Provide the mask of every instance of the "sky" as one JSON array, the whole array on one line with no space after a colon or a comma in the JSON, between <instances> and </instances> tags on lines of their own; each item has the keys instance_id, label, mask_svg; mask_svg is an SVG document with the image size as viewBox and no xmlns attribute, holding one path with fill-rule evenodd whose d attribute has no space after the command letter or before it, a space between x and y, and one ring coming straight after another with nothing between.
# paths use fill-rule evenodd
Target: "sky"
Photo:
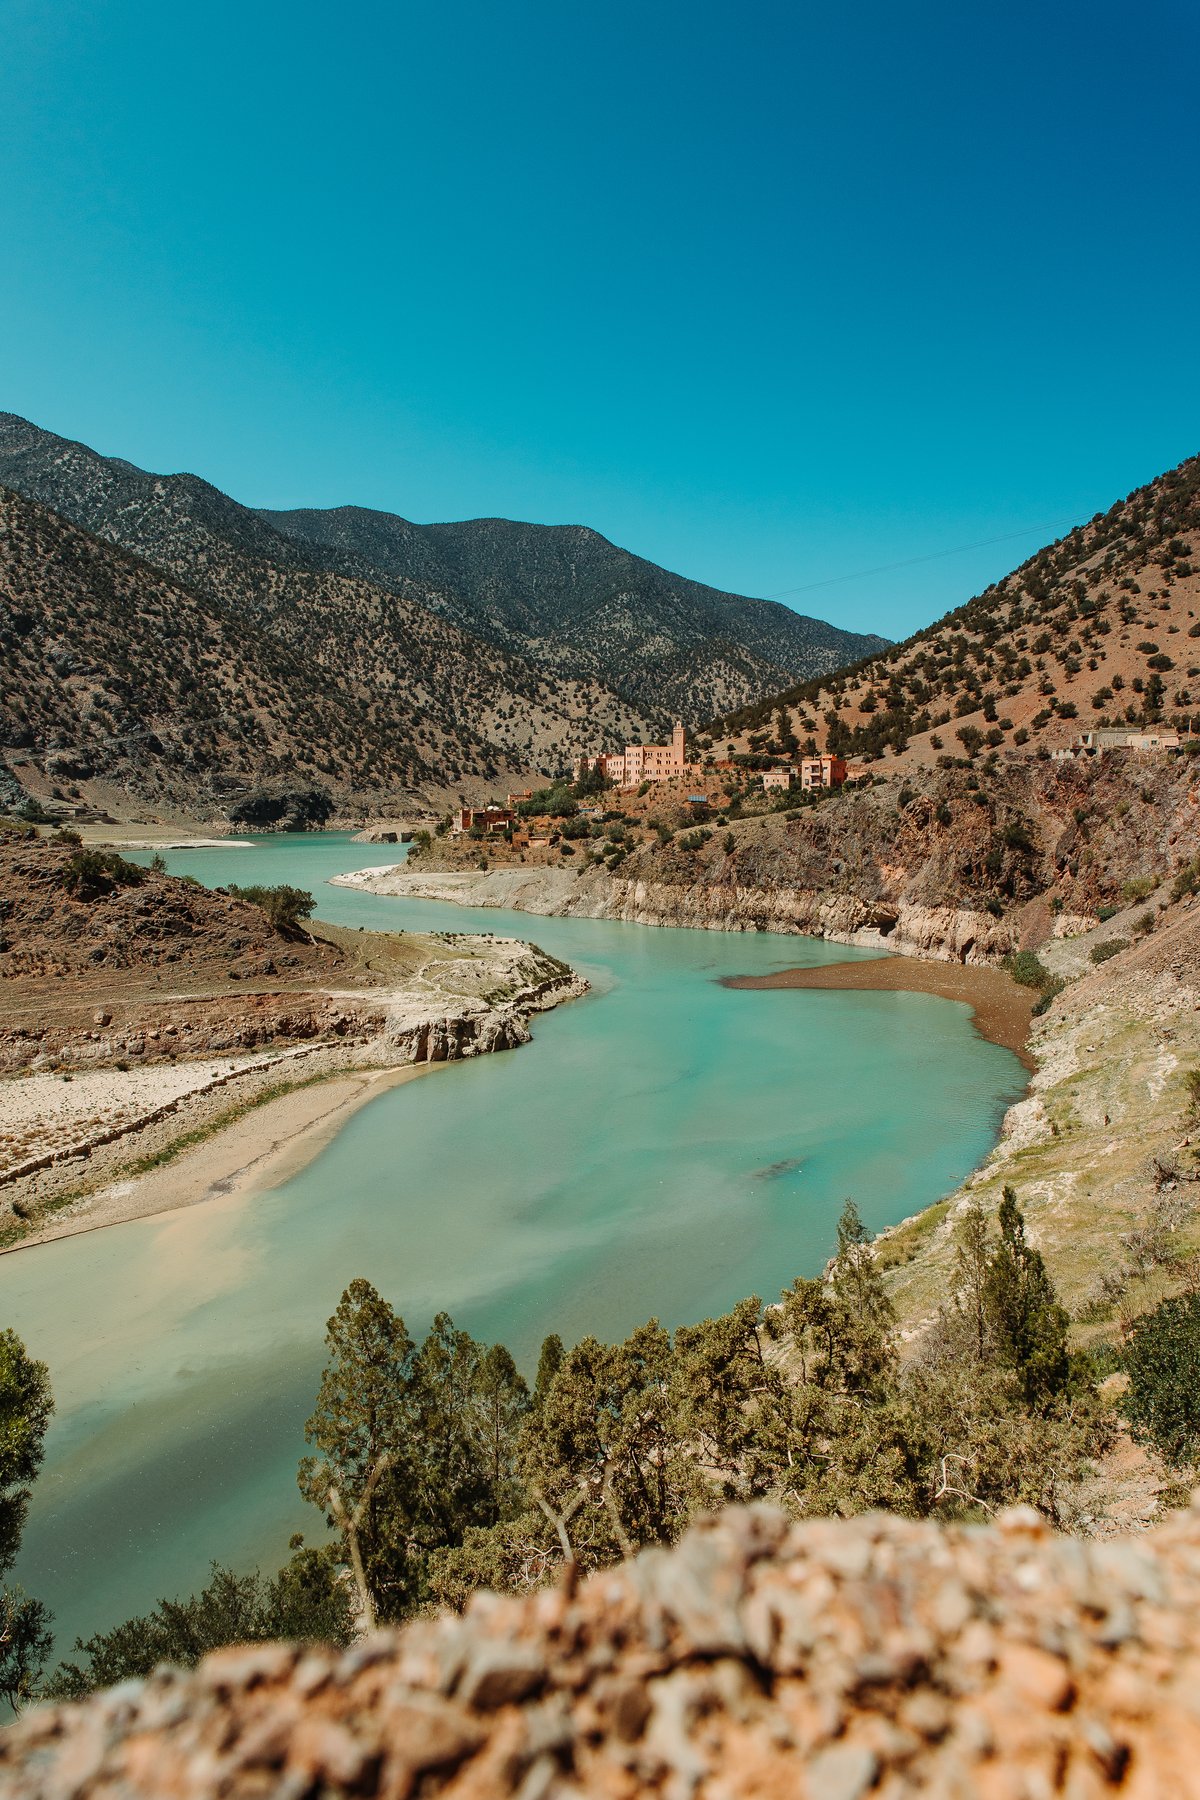
<instances>
[{"instance_id":1,"label":"sky","mask_svg":"<svg viewBox=\"0 0 1200 1800\"><path fill-rule=\"evenodd\" d=\"M1060 532L1199 449L1197 8L1186 0L861 4L440 0L437 6L300 0L0 0L0 407L156 471L192 470L251 505L375 505L420 521L492 515L592 526L629 549L717 587L773 597L846 627L902 636L975 592Z\"/></svg>"}]
</instances>

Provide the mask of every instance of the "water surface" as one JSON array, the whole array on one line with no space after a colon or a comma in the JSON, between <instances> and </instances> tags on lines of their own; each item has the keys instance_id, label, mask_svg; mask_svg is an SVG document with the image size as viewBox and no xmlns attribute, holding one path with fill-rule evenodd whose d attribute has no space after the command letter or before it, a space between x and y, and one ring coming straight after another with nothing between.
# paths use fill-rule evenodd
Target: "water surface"
<instances>
[{"instance_id":1,"label":"water surface","mask_svg":"<svg viewBox=\"0 0 1200 1800\"><path fill-rule=\"evenodd\" d=\"M796 1275L817 1272L829 1253L842 1200L852 1194L872 1228L896 1221L952 1189L984 1155L1026 1078L1014 1055L978 1037L966 1006L914 993L730 991L717 978L847 958L857 953L804 938L660 929L393 900L324 885L339 870L397 861L396 847L353 845L345 834L266 839L250 848L167 853L170 868L208 883L289 881L316 893L320 915L345 926L492 931L532 938L588 975L593 993L537 1020L531 1046L441 1069L373 1100L307 1168L274 1191L238 1195L0 1257L0 1314L49 1365L58 1407L17 1574L56 1611L61 1645L202 1582L210 1559L275 1567L293 1530L319 1527L295 1488L295 1467L322 1364L322 1326L351 1278L366 1274L419 1333L440 1308L481 1337L504 1340L527 1367L545 1333L620 1335L652 1314L672 1325L724 1308L751 1291L771 1298Z\"/></svg>"}]
</instances>

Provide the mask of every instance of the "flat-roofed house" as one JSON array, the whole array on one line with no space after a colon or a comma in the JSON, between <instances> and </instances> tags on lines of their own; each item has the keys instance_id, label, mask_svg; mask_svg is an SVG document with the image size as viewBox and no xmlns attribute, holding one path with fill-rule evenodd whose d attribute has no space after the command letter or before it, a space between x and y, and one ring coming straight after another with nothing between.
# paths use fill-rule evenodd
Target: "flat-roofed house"
<instances>
[{"instance_id":1,"label":"flat-roofed house","mask_svg":"<svg viewBox=\"0 0 1200 1800\"><path fill-rule=\"evenodd\" d=\"M451 836L461 835L477 830L492 833L507 831L515 822L515 814L511 809L490 805L483 808L460 807L452 817Z\"/></svg>"},{"instance_id":2,"label":"flat-roofed house","mask_svg":"<svg viewBox=\"0 0 1200 1800\"><path fill-rule=\"evenodd\" d=\"M1153 751L1179 748L1182 741L1177 731L1155 727L1145 729L1129 728L1096 728L1082 733L1078 742L1086 750L1100 753L1113 749L1127 749L1137 751Z\"/></svg>"},{"instance_id":3,"label":"flat-roofed house","mask_svg":"<svg viewBox=\"0 0 1200 1800\"><path fill-rule=\"evenodd\" d=\"M800 779L802 789L831 788L841 786L847 778L847 763L840 755L827 753L819 756L803 758L800 765Z\"/></svg>"}]
</instances>

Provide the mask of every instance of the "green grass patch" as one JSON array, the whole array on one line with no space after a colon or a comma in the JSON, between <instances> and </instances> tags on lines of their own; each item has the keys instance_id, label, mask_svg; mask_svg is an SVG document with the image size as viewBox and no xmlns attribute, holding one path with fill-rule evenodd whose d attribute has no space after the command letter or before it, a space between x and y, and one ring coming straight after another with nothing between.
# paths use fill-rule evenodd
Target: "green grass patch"
<instances>
[{"instance_id":1,"label":"green grass patch","mask_svg":"<svg viewBox=\"0 0 1200 1800\"><path fill-rule=\"evenodd\" d=\"M951 1201L947 1199L932 1205L885 1236L876 1244L874 1254L876 1266L883 1271L906 1265L916 1257L932 1234L945 1219L950 1211Z\"/></svg>"}]
</instances>

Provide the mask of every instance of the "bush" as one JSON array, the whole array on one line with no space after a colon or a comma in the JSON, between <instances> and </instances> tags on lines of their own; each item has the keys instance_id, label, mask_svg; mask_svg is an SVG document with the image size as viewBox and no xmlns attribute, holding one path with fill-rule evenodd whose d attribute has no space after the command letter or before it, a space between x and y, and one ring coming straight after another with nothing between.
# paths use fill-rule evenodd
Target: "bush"
<instances>
[{"instance_id":1,"label":"bush","mask_svg":"<svg viewBox=\"0 0 1200 1800\"><path fill-rule=\"evenodd\" d=\"M161 1599L153 1611L74 1645L75 1660L59 1664L43 1686L43 1696L54 1699L78 1699L97 1688L133 1678L143 1678L162 1662L190 1669L208 1651L233 1643L255 1643L282 1637L294 1641L348 1644L354 1635L351 1595L329 1550L304 1548L299 1537L292 1539L292 1560L270 1581L257 1573L239 1575L214 1563L207 1586L188 1598Z\"/></svg>"},{"instance_id":2,"label":"bush","mask_svg":"<svg viewBox=\"0 0 1200 1800\"><path fill-rule=\"evenodd\" d=\"M1093 945L1090 951L1090 959L1095 964L1101 964L1115 956L1128 947L1128 940L1123 938L1113 938L1106 941Z\"/></svg>"},{"instance_id":3,"label":"bush","mask_svg":"<svg viewBox=\"0 0 1200 1800\"><path fill-rule=\"evenodd\" d=\"M1036 1017L1046 1013L1056 997L1062 992L1066 985L1063 979L1056 977L1051 977L1049 983L1042 991L1032 1010L1032 1015Z\"/></svg>"},{"instance_id":4,"label":"bush","mask_svg":"<svg viewBox=\"0 0 1200 1800\"><path fill-rule=\"evenodd\" d=\"M256 905L263 911L273 928L283 936L295 935L299 930L301 922L310 918L316 906L312 894L286 884L270 887L255 885L243 886L231 885L225 890L232 898Z\"/></svg>"},{"instance_id":5,"label":"bush","mask_svg":"<svg viewBox=\"0 0 1200 1800\"><path fill-rule=\"evenodd\" d=\"M1179 1467L1194 1461L1200 1444L1200 1294L1194 1293L1170 1298L1135 1323L1123 1356L1130 1382L1125 1405L1136 1438L1154 1444L1169 1462Z\"/></svg>"},{"instance_id":6,"label":"bush","mask_svg":"<svg viewBox=\"0 0 1200 1800\"><path fill-rule=\"evenodd\" d=\"M71 856L63 869L61 877L62 884L75 899L90 901L112 893L119 886L139 886L145 880L145 871L138 865L131 863L112 850L78 849Z\"/></svg>"},{"instance_id":7,"label":"bush","mask_svg":"<svg viewBox=\"0 0 1200 1800\"><path fill-rule=\"evenodd\" d=\"M526 817L574 818L578 811L578 805L568 785L559 781L552 786L535 791L528 800L520 802L517 809L519 816Z\"/></svg>"},{"instance_id":8,"label":"bush","mask_svg":"<svg viewBox=\"0 0 1200 1800\"><path fill-rule=\"evenodd\" d=\"M1200 858L1182 868L1176 875L1171 892L1172 900L1177 901L1197 892L1200 887Z\"/></svg>"},{"instance_id":9,"label":"bush","mask_svg":"<svg viewBox=\"0 0 1200 1800\"><path fill-rule=\"evenodd\" d=\"M1055 979L1033 951L1018 951L1007 958L1004 965L1011 977L1021 985L1041 990L1047 987Z\"/></svg>"}]
</instances>

